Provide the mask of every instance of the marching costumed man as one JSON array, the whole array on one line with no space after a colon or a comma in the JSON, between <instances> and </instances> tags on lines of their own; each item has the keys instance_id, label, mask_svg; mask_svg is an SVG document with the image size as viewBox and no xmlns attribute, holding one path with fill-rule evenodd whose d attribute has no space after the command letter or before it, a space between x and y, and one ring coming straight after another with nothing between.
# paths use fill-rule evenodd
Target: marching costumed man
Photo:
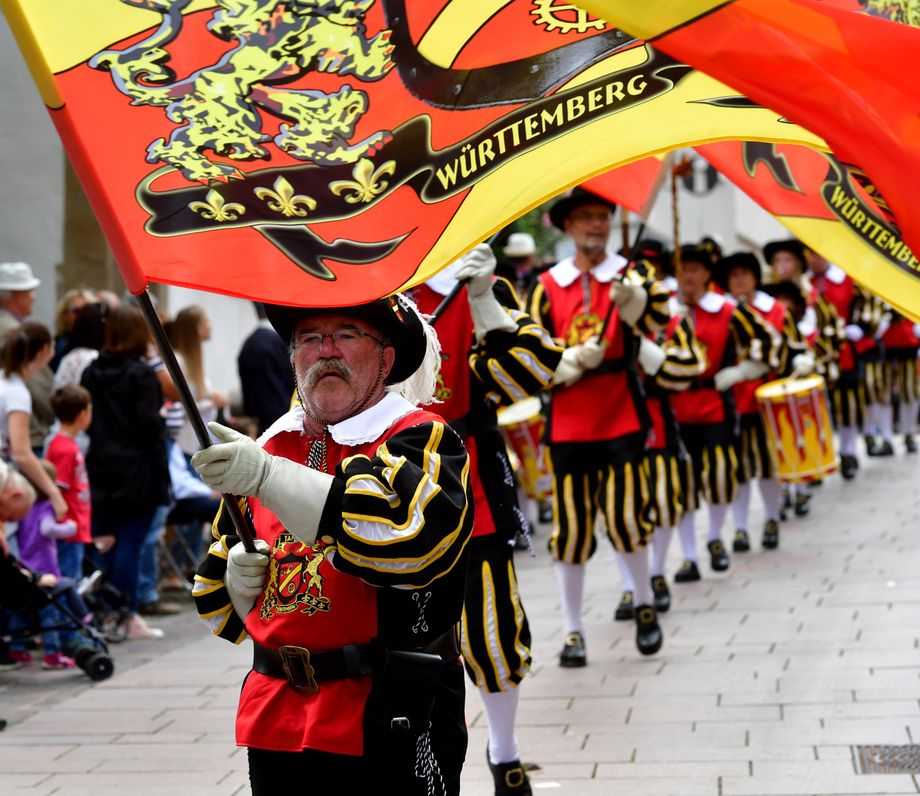
<instances>
[{"instance_id":1,"label":"marching costumed man","mask_svg":"<svg viewBox=\"0 0 920 796\"><path fill-rule=\"evenodd\" d=\"M564 259L540 276L527 304L532 317L566 345L554 379L546 431L553 474L554 519L550 545L561 595L565 636L560 666L586 666L582 603L585 565L596 549L594 526L598 512L602 513L611 542L622 555L635 583L637 646L642 654L655 654L663 642L651 593L646 546L652 531L647 473L642 463L649 423L639 380L637 357L639 334L658 332L668 322L667 293L663 286L636 268L624 279L627 260L606 250L614 204L578 187L551 207L550 220L575 241L575 256ZM609 309L613 312L603 340L598 339Z\"/></svg>"},{"instance_id":2,"label":"marching costumed man","mask_svg":"<svg viewBox=\"0 0 920 796\"><path fill-rule=\"evenodd\" d=\"M881 318L877 300L855 282L841 268L810 249L805 249L805 259L809 269L809 276L817 291L832 305L843 322L846 341L839 351L839 375L836 383L831 386L830 393L840 444L842 478L849 480L854 478L859 467L856 447L858 434L864 427L866 416L866 355L875 347L874 334Z\"/></svg>"},{"instance_id":3,"label":"marching costumed man","mask_svg":"<svg viewBox=\"0 0 920 796\"><path fill-rule=\"evenodd\" d=\"M900 430L904 437L905 450L909 453L916 453L918 449L917 442L914 437L917 431L918 407L920 403L920 380L917 357L920 346L920 325L892 310L890 325L880 338L883 346L884 380L898 396ZM890 401L887 406L882 407L880 418L883 451L893 451L894 433L893 405Z\"/></svg>"},{"instance_id":4,"label":"marching costumed man","mask_svg":"<svg viewBox=\"0 0 920 796\"><path fill-rule=\"evenodd\" d=\"M729 506L736 497L738 464L735 446L736 412L731 388L743 381L759 378L780 365L781 344L778 336L752 309L707 289L712 277L712 262L707 252L698 246L684 246L680 253L680 297L686 307L686 315L707 358L707 368L688 390L672 396L672 404L690 460L684 470L686 509L678 527L685 559L675 577L676 583L700 580L694 522L701 495L709 503L709 524L706 539L713 571L727 571L730 561L720 534Z\"/></svg>"},{"instance_id":5,"label":"marching costumed man","mask_svg":"<svg viewBox=\"0 0 920 796\"><path fill-rule=\"evenodd\" d=\"M733 393L739 424L736 452L739 460L739 486L732 507L736 529L733 541L733 552L745 552L751 549L747 531L752 481L757 479L764 506L765 520L761 543L765 549L776 549L779 544L779 524L782 496L781 485L775 478L764 422L756 401L755 392L765 381L761 378L739 382L734 386ZM761 267L756 255L746 252L739 252L722 259L728 291L733 298L759 314L782 339L781 362L775 370L778 375L793 372L803 375L814 371L814 358L800 334L792 314L783 303L761 290Z\"/></svg>"},{"instance_id":6,"label":"marching costumed man","mask_svg":"<svg viewBox=\"0 0 920 796\"><path fill-rule=\"evenodd\" d=\"M210 430L224 442L198 452L192 462L204 481L219 492L241 496L240 505L256 531L255 552L246 552L223 508L214 523L215 540L195 579L196 608L217 635L239 644L248 634L253 644L253 666L242 687L236 723L237 744L247 747L253 794L276 794L296 783L316 792L367 793L379 790L382 775L388 791L412 794L457 794L466 744L463 671L457 640L466 575L466 547L474 523L468 457L459 436L441 417L416 406L432 399L438 358L436 337L409 301L399 296L352 307L317 309L266 306L268 319L289 346L301 404L278 419L257 443L215 423Z\"/></svg>"},{"instance_id":7,"label":"marching costumed man","mask_svg":"<svg viewBox=\"0 0 920 796\"><path fill-rule=\"evenodd\" d=\"M442 360L436 395L439 412L462 438L470 456L470 477L475 505L474 531L469 546L469 563L461 633L461 650L468 674L480 691L489 728L488 762L493 775L496 796L530 796L531 787L521 763L514 731L521 683L531 666L530 633L513 564L513 546L517 534L528 534L527 523L519 505L510 462L497 424L496 409L535 394L550 384L562 350L542 327L520 310L515 293L507 281L493 278L497 261L488 245L481 245L411 293L422 313L431 314L461 279L466 281L466 300L454 300L436 320Z\"/></svg>"},{"instance_id":8,"label":"marching costumed man","mask_svg":"<svg viewBox=\"0 0 920 796\"><path fill-rule=\"evenodd\" d=\"M659 614L670 610L671 597L664 571L665 562L674 529L678 526L686 504L683 492L681 472L688 458L670 402L670 394L685 390L706 370L707 362L687 319L675 315L671 319L666 333L657 335L654 341L648 337L640 338L638 360L644 374L643 386L651 424L646 443L645 464L648 473L652 520L654 525L650 571L654 605ZM634 611L633 583L628 569L617 554L625 589L615 613L616 620L632 619Z\"/></svg>"}]
</instances>

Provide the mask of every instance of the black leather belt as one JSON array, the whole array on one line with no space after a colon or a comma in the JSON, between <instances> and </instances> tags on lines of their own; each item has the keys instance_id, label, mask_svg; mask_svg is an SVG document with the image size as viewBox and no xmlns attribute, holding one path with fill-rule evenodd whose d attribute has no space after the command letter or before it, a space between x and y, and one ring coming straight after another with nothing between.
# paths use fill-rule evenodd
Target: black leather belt
<instances>
[{"instance_id":1,"label":"black leather belt","mask_svg":"<svg viewBox=\"0 0 920 796\"><path fill-rule=\"evenodd\" d=\"M374 660L372 644L351 644L337 649L320 652L311 652L306 648L290 645L283 646L276 650L254 643L253 658L253 670L267 676L287 680L290 686L299 693L308 694L318 693L319 682L360 677L374 674Z\"/></svg>"}]
</instances>

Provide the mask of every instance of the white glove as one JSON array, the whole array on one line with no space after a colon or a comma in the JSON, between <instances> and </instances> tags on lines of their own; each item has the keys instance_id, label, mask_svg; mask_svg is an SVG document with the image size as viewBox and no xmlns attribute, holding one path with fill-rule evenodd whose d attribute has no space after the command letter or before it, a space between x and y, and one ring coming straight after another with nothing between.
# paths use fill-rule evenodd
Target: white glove
<instances>
[{"instance_id":1,"label":"white glove","mask_svg":"<svg viewBox=\"0 0 920 796\"><path fill-rule=\"evenodd\" d=\"M640 337L638 356L639 363L645 373L651 376L656 375L660 370L666 359L666 355L663 348L645 337Z\"/></svg>"},{"instance_id":2,"label":"white glove","mask_svg":"<svg viewBox=\"0 0 920 796\"><path fill-rule=\"evenodd\" d=\"M816 361L812 352L802 352L794 356L791 363L794 375L807 375L815 371Z\"/></svg>"},{"instance_id":3,"label":"white glove","mask_svg":"<svg viewBox=\"0 0 920 796\"><path fill-rule=\"evenodd\" d=\"M852 342L859 342L865 337L864 332L861 327L855 324L847 324L844 329L845 335L848 340Z\"/></svg>"},{"instance_id":4,"label":"white glove","mask_svg":"<svg viewBox=\"0 0 920 796\"><path fill-rule=\"evenodd\" d=\"M755 379L765 375L768 369L765 364L746 359L733 366L726 367L715 374L714 378L715 388L721 392L726 391L738 383Z\"/></svg>"},{"instance_id":5,"label":"white glove","mask_svg":"<svg viewBox=\"0 0 920 796\"><path fill-rule=\"evenodd\" d=\"M580 379L584 373L585 369L578 360L578 351L576 346L564 349L560 360L554 373L553 379L553 383L557 385L570 386Z\"/></svg>"},{"instance_id":6,"label":"white glove","mask_svg":"<svg viewBox=\"0 0 920 796\"><path fill-rule=\"evenodd\" d=\"M225 442L199 451L192 458L192 464L207 485L222 493L234 495L246 495L259 498L266 507L273 512L287 529L305 544L314 544L319 522L334 477L284 458L268 454L252 439L218 423L212 422L207 425L213 435Z\"/></svg>"},{"instance_id":7,"label":"white glove","mask_svg":"<svg viewBox=\"0 0 920 796\"><path fill-rule=\"evenodd\" d=\"M605 350L605 344L597 337L593 337L583 343L571 347L576 351L577 359L585 371L597 368L601 363L603 359Z\"/></svg>"},{"instance_id":8,"label":"white glove","mask_svg":"<svg viewBox=\"0 0 920 796\"><path fill-rule=\"evenodd\" d=\"M920 323L918 323L913 325L913 333L914 337L920 340Z\"/></svg>"},{"instance_id":9,"label":"white glove","mask_svg":"<svg viewBox=\"0 0 920 796\"><path fill-rule=\"evenodd\" d=\"M264 540L258 539L253 541L257 552L248 552L242 543L233 546L229 551L224 581L235 611L244 622L257 597L264 591L269 561L270 548Z\"/></svg>"},{"instance_id":10,"label":"white glove","mask_svg":"<svg viewBox=\"0 0 920 796\"><path fill-rule=\"evenodd\" d=\"M645 289L641 286L615 280L612 284L610 290L610 296L612 301L618 309L620 319L629 326L634 326L641 317L645 309L648 299Z\"/></svg>"},{"instance_id":11,"label":"white glove","mask_svg":"<svg viewBox=\"0 0 920 796\"><path fill-rule=\"evenodd\" d=\"M496 266L496 259L490 247L485 244L480 244L462 258L460 266L454 274L456 279L467 282L467 293L477 338L481 339L490 331L502 330L512 332L517 329L517 325L492 292L493 279Z\"/></svg>"},{"instance_id":12,"label":"white glove","mask_svg":"<svg viewBox=\"0 0 920 796\"><path fill-rule=\"evenodd\" d=\"M891 325L891 320L889 314L884 314L881 319L876 330L875 335L875 339L881 339L889 329Z\"/></svg>"}]
</instances>

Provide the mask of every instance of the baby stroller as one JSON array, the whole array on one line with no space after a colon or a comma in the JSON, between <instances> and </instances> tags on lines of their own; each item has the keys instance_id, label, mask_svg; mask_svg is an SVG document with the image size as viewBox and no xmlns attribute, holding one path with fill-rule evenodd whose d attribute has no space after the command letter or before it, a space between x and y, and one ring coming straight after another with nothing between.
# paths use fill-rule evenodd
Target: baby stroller
<instances>
[{"instance_id":1,"label":"baby stroller","mask_svg":"<svg viewBox=\"0 0 920 796\"><path fill-rule=\"evenodd\" d=\"M131 613L127 596L112 584L96 555L91 554L84 558L83 569L83 576L77 584L77 590L93 615L93 627L108 643L119 643L127 639L128 625Z\"/></svg>"},{"instance_id":2,"label":"baby stroller","mask_svg":"<svg viewBox=\"0 0 920 796\"><path fill-rule=\"evenodd\" d=\"M15 639L26 639L44 632L59 631L73 631L79 635L81 642L73 653L77 666L95 681L106 680L114 672L114 663L109 654L105 638L94 626L75 613L71 608L64 592L52 590L39 585L39 575L11 557L0 557L0 606L13 611L24 620L16 629L8 629L3 636L3 640L9 642ZM49 624L41 622L40 611L51 603L57 610L60 621Z\"/></svg>"}]
</instances>

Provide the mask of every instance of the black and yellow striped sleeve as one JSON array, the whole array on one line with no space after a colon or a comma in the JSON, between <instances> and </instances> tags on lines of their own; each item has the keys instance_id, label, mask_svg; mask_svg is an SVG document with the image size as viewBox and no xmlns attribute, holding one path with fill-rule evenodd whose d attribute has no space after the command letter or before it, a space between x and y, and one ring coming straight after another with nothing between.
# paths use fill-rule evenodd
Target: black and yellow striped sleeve
<instances>
[{"instance_id":1,"label":"black and yellow striped sleeve","mask_svg":"<svg viewBox=\"0 0 920 796\"><path fill-rule=\"evenodd\" d=\"M554 338L561 339L560 331L554 329L550 315L550 306L549 299L542 281L538 279L534 284L524 304L524 309L534 322L543 327Z\"/></svg>"},{"instance_id":2,"label":"black and yellow striped sleeve","mask_svg":"<svg viewBox=\"0 0 920 796\"><path fill-rule=\"evenodd\" d=\"M784 358L784 342L782 336L761 316L743 302L737 305L730 319L730 326L738 360L747 359L765 364L771 373L777 373L781 368Z\"/></svg>"},{"instance_id":3,"label":"black and yellow striped sleeve","mask_svg":"<svg viewBox=\"0 0 920 796\"><path fill-rule=\"evenodd\" d=\"M647 300L646 307L636 325L636 329L642 334L649 335L656 335L665 329L670 321L670 292L664 283L655 279L655 273L651 264L643 260L632 265L629 270L628 277L634 284L641 284L647 294Z\"/></svg>"},{"instance_id":4,"label":"black and yellow striped sleeve","mask_svg":"<svg viewBox=\"0 0 920 796\"><path fill-rule=\"evenodd\" d=\"M845 344L846 340L843 320L837 312L835 306L818 294L814 306L816 334L813 346L816 359L816 366L817 372L827 377L829 381L836 381L836 365L841 347Z\"/></svg>"},{"instance_id":5,"label":"black and yellow striped sleeve","mask_svg":"<svg viewBox=\"0 0 920 796\"><path fill-rule=\"evenodd\" d=\"M792 370L792 359L797 355L808 351L809 347L802 335L791 311L787 309L785 313L783 327L781 332L784 342L782 362L777 372L783 375L788 375Z\"/></svg>"},{"instance_id":6,"label":"black and yellow striped sleeve","mask_svg":"<svg viewBox=\"0 0 920 796\"><path fill-rule=\"evenodd\" d=\"M655 377L656 384L665 389L673 391L682 391L687 389L695 379L701 376L708 367L708 361L689 320L685 317L675 328L669 338L662 343L665 359L660 370Z\"/></svg>"},{"instance_id":7,"label":"black and yellow striped sleeve","mask_svg":"<svg viewBox=\"0 0 920 796\"><path fill-rule=\"evenodd\" d=\"M337 548L333 562L339 570L362 579L372 585L420 588L447 574L461 558L471 533L473 520L473 505L467 453L459 436L444 422L428 422L404 429L381 444L372 458L361 455L347 458L340 463L320 521L320 532L334 537Z\"/></svg>"},{"instance_id":8,"label":"black and yellow striped sleeve","mask_svg":"<svg viewBox=\"0 0 920 796\"><path fill-rule=\"evenodd\" d=\"M507 406L537 393L549 386L563 349L550 335L548 331L529 315L518 308L513 288L502 280L498 280L493 291L518 326L514 332L492 331L471 350L469 357L470 368L476 379L481 383L486 394L496 405Z\"/></svg>"},{"instance_id":9,"label":"black and yellow striped sleeve","mask_svg":"<svg viewBox=\"0 0 920 796\"><path fill-rule=\"evenodd\" d=\"M243 621L234 610L224 580L227 567L227 558L230 548L241 542L230 514L225 508L225 503L222 499L212 525L211 534L212 542L204 559L199 566L195 576L192 593L198 615L214 634L238 645L247 635ZM240 497L239 504L242 514L252 529L252 517L246 497Z\"/></svg>"}]
</instances>

